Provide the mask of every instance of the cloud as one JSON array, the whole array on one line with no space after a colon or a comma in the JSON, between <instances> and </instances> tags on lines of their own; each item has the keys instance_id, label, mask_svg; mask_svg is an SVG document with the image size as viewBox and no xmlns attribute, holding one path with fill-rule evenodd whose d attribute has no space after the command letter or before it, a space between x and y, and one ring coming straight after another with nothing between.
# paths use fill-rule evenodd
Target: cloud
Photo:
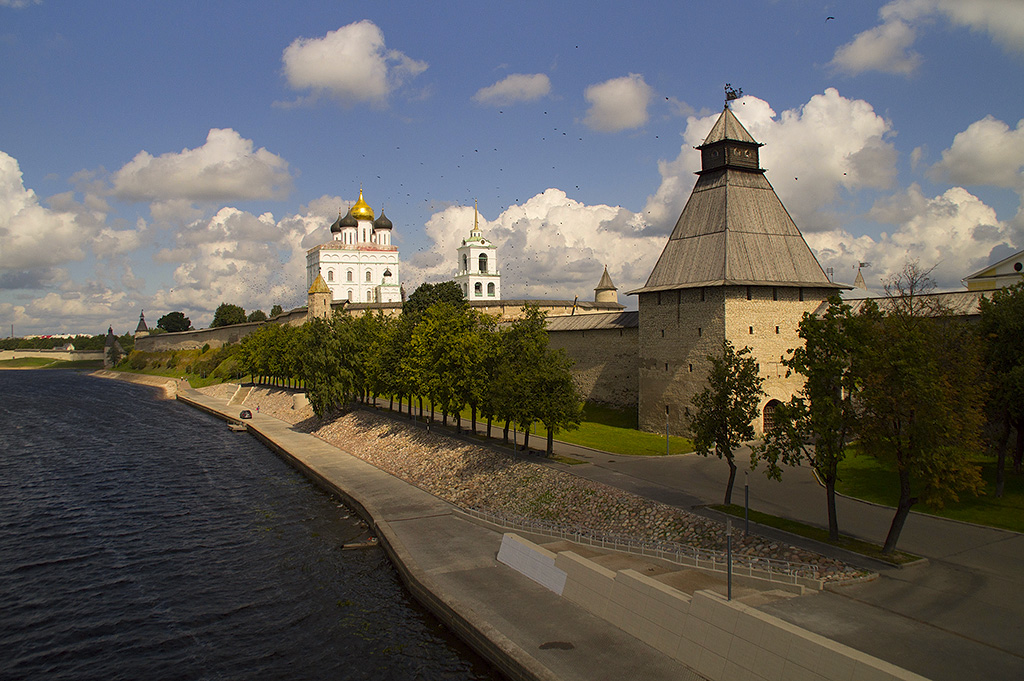
<instances>
[{"instance_id":1,"label":"cloud","mask_svg":"<svg viewBox=\"0 0 1024 681\"><path fill-rule=\"evenodd\" d=\"M176 264L172 278L174 283L156 292L145 306L167 311L180 310L190 316L197 327L209 322L216 307L222 302L240 305L248 311L262 308L265 312L275 303L288 308L305 303L305 253L307 248L329 238L330 211L339 205L337 197L323 197L312 202L318 207L277 221L269 212L258 216L232 207L221 208L212 218L197 220L178 229L173 247L163 249L155 255L157 262Z\"/></svg>"},{"instance_id":2,"label":"cloud","mask_svg":"<svg viewBox=\"0 0 1024 681\"><path fill-rule=\"evenodd\" d=\"M382 30L371 21L363 20L327 33L323 38L297 38L283 52L284 73L292 89L312 91L311 100L325 94L344 104L367 103L382 107L390 94L407 80L420 74L428 67L427 63L410 58L399 51L386 49Z\"/></svg>"},{"instance_id":3,"label":"cloud","mask_svg":"<svg viewBox=\"0 0 1024 681\"><path fill-rule=\"evenodd\" d=\"M591 300L605 265L622 295L620 300L628 302L625 292L644 283L664 244L662 238L645 234L643 221L635 214L621 207L602 205L586 205L570 198L561 190L552 188L504 211L492 222L480 217L480 226L485 236L497 245L498 268L502 274L502 298L574 299ZM457 268L456 250L474 224L473 207L452 206L432 215L424 228L431 245L419 254L403 254L403 279L409 292L424 281L440 281L452 278Z\"/></svg>"},{"instance_id":4,"label":"cloud","mask_svg":"<svg viewBox=\"0 0 1024 681\"><path fill-rule=\"evenodd\" d=\"M645 82L642 75L631 74L626 76L591 85L586 88L584 95L590 106L583 120L584 124L594 130L604 132L613 132L640 127L648 121L647 108L654 92Z\"/></svg>"},{"instance_id":5,"label":"cloud","mask_svg":"<svg viewBox=\"0 0 1024 681\"><path fill-rule=\"evenodd\" d=\"M88 225L82 227L71 212L50 210L40 205L35 192L24 187L21 171L17 160L0 150L0 271L9 270L20 271L46 267L83 259L86 255L82 245L90 235Z\"/></svg>"},{"instance_id":6,"label":"cloud","mask_svg":"<svg viewBox=\"0 0 1024 681\"><path fill-rule=\"evenodd\" d=\"M830 65L839 70L854 75L871 70L889 73L908 75L914 72L921 62L921 56L910 49L917 37L919 28L933 21L937 17L944 19L954 26L988 34L1005 49L1024 53L1024 3L1012 0L896 0L882 7L879 12L882 23L857 35L852 41L838 48Z\"/></svg>"},{"instance_id":7,"label":"cloud","mask_svg":"<svg viewBox=\"0 0 1024 681\"><path fill-rule=\"evenodd\" d=\"M506 105L521 102L533 101L549 94L551 87L549 76L543 74L512 74L490 86L481 89L471 98L476 102L484 105L495 106Z\"/></svg>"},{"instance_id":8,"label":"cloud","mask_svg":"<svg viewBox=\"0 0 1024 681\"><path fill-rule=\"evenodd\" d=\"M892 127L866 101L845 98L833 87L815 95L803 106L776 114L766 101L746 95L733 103L733 112L754 138L765 145L760 151L761 167L769 169L766 175L798 226L804 232L831 230L844 220L842 198L865 188L884 189L892 186L896 176L896 151L887 137ZM659 161L661 184L655 193L649 197L643 210L643 216L653 232L669 234L695 182L694 172L700 169L700 152L693 148L703 143L720 112L708 116L688 118L679 154L675 159Z\"/></svg>"},{"instance_id":9,"label":"cloud","mask_svg":"<svg viewBox=\"0 0 1024 681\"><path fill-rule=\"evenodd\" d=\"M823 267L834 267L836 281L852 282L857 262L871 262L871 268L863 273L869 287L877 292L884 282L900 271L907 260L917 260L925 267L935 266L932 276L940 290L960 290L962 278L990 263L994 254L1014 250L1014 231L1011 225L999 221L994 210L962 187L953 187L937 197L927 198L916 184L901 193L875 204L870 215L872 219L896 226L892 233L882 233L877 240L865 235L857 237L844 230L838 230L804 235Z\"/></svg>"},{"instance_id":10,"label":"cloud","mask_svg":"<svg viewBox=\"0 0 1024 681\"><path fill-rule=\"evenodd\" d=\"M42 0L0 0L0 7L7 7L17 9L24 8L33 5L41 4Z\"/></svg>"},{"instance_id":11,"label":"cloud","mask_svg":"<svg viewBox=\"0 0 1024 681\"><path fill-rule=\"evenodd\" d=\"M853 75L872 70L905 75L913 73L921 63L921 56L909 49L916 39L916 31L901 20L891 20L857 35L854 40L838 48L830 64L836 69Z\"/></svg>"},{"instance_id":12,"label":"cloud","mask_svg":"<svg viewBox=\"0 0 1024 681\"><path fill-rule=\"evenodd\" d=\"M192 201L220 201L246 199L282 199L288 196L293 184L286 160L262 148L255 150L252 140L245 139L232 129L215 129L210 130L204 145L194 149L185 149L177 153L166 153L156 157L142 150L127 164L115 173L113 180L113 195L128 201L165 201L177 199Z\"/></svg>"},{"instance_id":13,"label":"cloud","mask_svg":"<svg viewBox=\"0 0 1024 681\"><path fill-rule=\"evenodd\" d=\"M1012 129L1005 123L990 116L986 116L955 136L952 145L942 152L942 159L930 169L930 175L935 179L945 179L951 182L966 185L988 185L1012 188L1024 193L1024 119L1018 122L1016 129Z\"/></svg>"}]
</instances>

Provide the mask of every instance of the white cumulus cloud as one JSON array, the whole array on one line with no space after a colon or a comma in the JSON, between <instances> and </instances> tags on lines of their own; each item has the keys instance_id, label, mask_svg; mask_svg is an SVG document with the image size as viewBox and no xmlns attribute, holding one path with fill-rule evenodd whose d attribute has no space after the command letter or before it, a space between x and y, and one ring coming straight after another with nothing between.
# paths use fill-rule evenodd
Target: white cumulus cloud
<instances>
[{"instance_id":1,"label":"white cumulus cloud","mask_svg":"<svg viewBox=\"0 0 1024 681\"><path fill-rule=\"evenodd\" d=\"M767 102L747 95L732 104L737 118L756 140L764 144L760 151L761 167L767 169L767 177L801 230L807 232L833 229L842 218L836 205L847 191L851 193L866 188L890 188L896 177L896 151L887 137L891 126L867 101L844 98L835 88L829 88L824 93L815 95L803 106L776 114ZM651 229L666 234L671 231L695 182L694 172L700 169L700 153L694 147L701 145L720 113L703 117L689 116L678 156L674 160L658 162L662 181L657 191L648 198L643 214Z\"/></svg>"},{"instance_id":2,"label":"white cumulus cloud","mask_svg":"<svg viewBox=\"0 0 1024 681\"><path fill-rule=\"evenodd\" d=\"M947 179L951 182L968 185L989 185L1024 190L1024 120L1019 121L1013 130L1004 122L987 115L955 136L952 145L942 152L942 159L931 168L933 177Z\"/></svg>"},{"instance_id":3,"label":"white cumulus cloud","mask_svg":"<svg viewBox=\"0 0 1024 681\"><path fill-rule=\"evenodd\" d=\"M1016 52L1024 52L1024 4L1018 0L896 0L882 7L879 12L882 23L857 35L852 41L838 48L831 63L837 69L852 74L873 70L906 75L912 73L921 62L921 56L911 49L920 28L940 17L953 26L987 34L1005 49Z\"/></svg>"},{"instance_id":4,"label":"white cumulus cloud","mask_svg":"<svg viewBox=\"0 0 1024 681\"><path fill-rule=\"evenodd\" d=\"M591 85L586 88L584 95L590 106L583 120L584 124L594 130L604 132L613 132L640 127L648 121L647 109L653 94L652 88L646 84L642 75L631 74L626 76Z\"/></svg>"},{"instance_id":5,"label":"white cumulus cloud","mask_svg":"<svg viewBox=\"0 0 1024 681\"><path fill-rule=\"evenodd\" d=\"M365 103L381 106L385 104L390 93L402 85L405 81L422 73L428 66L426 62L415 60L396 50L387 50L382 30L369 20L363 20L329 32L322 38L297 38L283 52L284 73L290 86L297 90L310 90L314 99L324 93L344 104Z\"/></svg>"},{"instance_id":6,"label":"white cumulus cloud","mask_svg":"<svg viewBox=\"0 0 1024 681\"><path fill-rule=\"evenodd\" d=\"M550 78L545 74L512 74L490 86L479 89L473 96L473 100L481 104L493 106L507 105L512 103L533 101L549 94L551 89Z\"/></svg>"},{"instance_id":7,"label":"white cumulus cloud","mask_svg":"<svg viewBox=\"0 0 1024 681\"><path fill-rule=\"evenodd\" d=\"M498 246L498 267L502 275L502 298L523 298L591 300L605 264L620 293L620 302L629 303L625 292L644 283L664 244L663 238L645 234L643 221L635 214L621 207L604 205L586 205L570 198L562 190L550 188L523 203L509 207L492 221L480 217L480 226L485 236ZM403 255L405 283L408 291L425 281L440 281L452 278L457 268L456 250L474 224L473 207L452 206L433 215L426 225L425 231L432 245L424 252L411 257Z\"/></svg>"},{"instance_id":8,"label":"white cumulus cloud","mask_svg":"<svg viewBox=\"0 0 1024 681\"><path fill-rule=\"evenodd\" d=\"M83 259L85 255L83 244L92 234L88 226L80 226L73 212L51 210L41 205L34 191L24 187L21 171L17 160L0 150L0 270L30 270Z\"/></svg>"},{"instance_id":9,"label":"white cumulus cloud","mask_svg":"<svg viewBox=\"0 0 1024 681\"><path fill-rule=\"evenodd\" d=\"M863 272L870 289L878 290L884 282L899 272L907 260L917 260L924 268L936 266L931 275L941 290L962 290L961 279L990 263L996 253L1008 253L1014 251L1012 226L998 220L995 211L965 189L954 187L935 197L927 198L916 184L903 192L876 204L871 213L872 219L895 226L891 232L882 233L877 239L864 235L857 237L842 229L804 235L823 267L834 267L836 281L852 283L857 262L871 262L871 268Z\"/></svg>"},{"instance_id":10,"label":"white cumulus cloud","mask_svg":"<svg viewBox=\"0 0 1024 681\"><path fill-rule=\"evenodd\" d=\"M242 137L235 129L210 129L205 143L200 147L162 154L156 157L142 150L128 163L115 173L113 180L113 194L122 199L132 201L165 201L177 199L192 201L216 201L246 199L281 199L288 195L293 184L287 161L263 148L255 149L253 141Z\"/></svg>"}]
</instances>

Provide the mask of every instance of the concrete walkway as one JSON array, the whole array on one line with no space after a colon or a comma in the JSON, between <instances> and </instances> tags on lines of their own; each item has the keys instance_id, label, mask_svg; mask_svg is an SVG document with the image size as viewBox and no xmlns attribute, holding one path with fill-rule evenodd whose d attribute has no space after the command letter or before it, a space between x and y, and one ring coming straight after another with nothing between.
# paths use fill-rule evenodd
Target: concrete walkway
<instances>
[{"instance_id":1,"label":"concrete walkway","mask_svg":"<svg viewBox=\"0 0 1024 681\"><path fill-rule=\"evenodd\" d=\"M411 592L448 626L512 679L618 680L627 679L701 679L696 673L613 626L495 560L503 534L456 512L453 506L313 436L294 431L289 424L265 415L255 414L246 423L259 439L317 479L325 488L337 493L374 525L377 535ZM178 398L211 413L237 418L238 408L189 389L180 390Z\"/></svg>"},{"instance_id":2,"label":"concrete walkway","mask_svg":"<svg viewBox=\"0 0 1024 681\"><path fill-rule=\"evenodd\" d=\"M795 624L938 681L970 678L1015 679L1024 677L1024 582L1019 575L1024 563L1024 534L963 523L912 512L902 532L899 549L928 558L925 565L900 569L875 561L862 560L820 544L760 527L755 531L860 563L880 573L879 580L765 605L762 609ZM565 465L538 458L541 462L580 476L685 509L722 503L729 471L725 461L688 454L653 457L630 457L555 441L554 453L586 461L579 465ZM749 484L751 509L827 528L825 493L808 467L786 468L781 482L768 480L760 469L743 476L749 468L749 448L743 448L735 455L739 471L732 503L743 504L745 482ZM836 501L841 532L879 544L883 543L895 510L845 497ZM531 449L545 447L544 437L531 436ZM478 422L479 433L486 427Z\"/></svg>"}]
</instances>

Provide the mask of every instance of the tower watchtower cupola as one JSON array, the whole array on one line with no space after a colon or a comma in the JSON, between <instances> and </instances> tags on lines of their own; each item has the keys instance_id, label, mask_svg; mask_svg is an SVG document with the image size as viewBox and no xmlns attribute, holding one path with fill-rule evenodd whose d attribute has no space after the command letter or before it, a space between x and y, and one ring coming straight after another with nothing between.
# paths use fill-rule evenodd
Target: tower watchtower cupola
<instances>
[{"instance_id":1,"label":"tower watchtower cupola","mask_svg":"<svg viewBox=\"0 0 1024 681\"><path fill-rule=\"evenodd\" d=\"M699 174L727 167L764 172L759 166L759 148L763 144L756 142L734 115L727 105L702 145L695 147L701 151L702 168Z\"/></svg>"}]
</instances>

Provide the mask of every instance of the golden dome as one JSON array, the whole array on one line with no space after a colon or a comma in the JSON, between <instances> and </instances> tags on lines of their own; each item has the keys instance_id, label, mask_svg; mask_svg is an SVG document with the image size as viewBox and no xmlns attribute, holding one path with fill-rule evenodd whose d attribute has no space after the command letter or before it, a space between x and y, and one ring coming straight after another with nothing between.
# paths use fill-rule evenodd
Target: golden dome
<instances>
[{"instance_id":1,"label":"golden dome","mask_svg":"<svg viewBox=\"0 0 1024 681\"><path fill-rule=\"evenodd\" d=\"M358 220L374 220L374 213L371 207L363 200L362 189L360 189L359 197L357 201L350 210L351 215Z\"/></svg>"}]
</instances>

